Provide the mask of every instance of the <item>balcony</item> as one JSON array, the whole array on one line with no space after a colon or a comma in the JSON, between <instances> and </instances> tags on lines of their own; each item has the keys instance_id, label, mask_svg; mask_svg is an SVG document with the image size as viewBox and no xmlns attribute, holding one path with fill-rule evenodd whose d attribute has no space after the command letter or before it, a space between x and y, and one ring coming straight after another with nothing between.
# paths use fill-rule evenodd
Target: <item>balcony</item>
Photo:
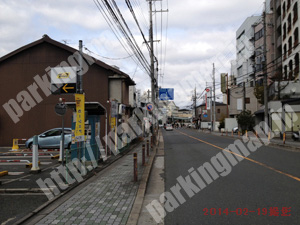
<instances>
[{"instance_id":1,"label":"balcony","mask_svg":"<svg viewBox=\"0 0 300 225\"><path fill-rule=\"evenodd\" d=\"M291 25L289 25L287 29L288 34L291 30Z\"/></svg>"},{"instance_id":2,"label":"balcony","mask_svg":"<svg viewBox=\"0 0 300 225\"><path fill-rule=\"evenodd\" d=\"M290 56L292 52L292 51L291 47L288 51L288 56Z\"/></svg>"}]
</instances>

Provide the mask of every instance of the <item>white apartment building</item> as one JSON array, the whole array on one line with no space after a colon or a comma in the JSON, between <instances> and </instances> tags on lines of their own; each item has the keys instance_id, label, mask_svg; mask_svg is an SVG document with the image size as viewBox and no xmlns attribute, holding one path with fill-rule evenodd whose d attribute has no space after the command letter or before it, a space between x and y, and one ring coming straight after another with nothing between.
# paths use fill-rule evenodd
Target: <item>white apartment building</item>
<instances>
[{"instance_id":1,"label":"white apartment building","mask_svg":"<svg viewBox=\"0 0 300 225\"><path fill-rule=\"evenodd\" d=\"M235 63L232 63L232 67L233 72L236 77L237 85L241 86L244 81L246 86L250 86L249 82L251 81L254 71L253 67L254 63L252 58L254 49L253 42L251 42L251 40L254 36L254 31L252 26L262 17L260 16L251 16L246 19L236 32L236 59Z\"/></svg>"}]
</instances>

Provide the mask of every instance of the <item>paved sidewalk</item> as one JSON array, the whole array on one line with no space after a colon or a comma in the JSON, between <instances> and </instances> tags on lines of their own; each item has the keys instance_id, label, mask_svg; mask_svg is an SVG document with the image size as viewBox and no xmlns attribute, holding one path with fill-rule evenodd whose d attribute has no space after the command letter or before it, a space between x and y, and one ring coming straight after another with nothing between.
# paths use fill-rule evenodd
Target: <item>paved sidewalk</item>
<instances>
[{"instance_id":1,"label":"paved sidewalk","mask_svg":"<svg viewBox=\"0 0 300 225\"><path fill-rule=\"evenodd\" d=\"M146 144L146 139L137 146L134 150L112 165L112 169L109 168L99 175L94 181L89 183L83 188L46 216L36 224L40 225L47 224L101 224L114 224L112 225L126 224L139 187L139 182L133 182L133 152L138 152L138 176L140 181L144 168L142 165L142 144ZM149 160L147 156L145 160Z\"/></svg>"}]
</instances>

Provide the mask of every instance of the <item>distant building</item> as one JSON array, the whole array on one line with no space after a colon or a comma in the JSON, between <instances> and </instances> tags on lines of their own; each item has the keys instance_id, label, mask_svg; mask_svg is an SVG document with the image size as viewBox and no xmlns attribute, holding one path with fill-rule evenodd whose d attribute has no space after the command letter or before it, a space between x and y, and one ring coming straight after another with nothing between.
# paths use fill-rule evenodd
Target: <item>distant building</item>
<instances>
[{"instance_id":1,"label":"distant building","mask_svg":"<svg viewBox=\"0 0 300 225\"><path fill-rule=\"evenodd\" d=\"M198 118L203 122L210 122L211 120L211 111L214 112L211 110L207 110L206 108L206 104L204 103L200 104L202 105L197 106L196 110L197 114L197 118ZM227 105L223 103L217 102L216 103L216 121L220 122L222 118L226 117L227 111ZM212 104L213 106L213 101ZM212 108L213 110L213 107Z\"/></svg>"}]
</instances>

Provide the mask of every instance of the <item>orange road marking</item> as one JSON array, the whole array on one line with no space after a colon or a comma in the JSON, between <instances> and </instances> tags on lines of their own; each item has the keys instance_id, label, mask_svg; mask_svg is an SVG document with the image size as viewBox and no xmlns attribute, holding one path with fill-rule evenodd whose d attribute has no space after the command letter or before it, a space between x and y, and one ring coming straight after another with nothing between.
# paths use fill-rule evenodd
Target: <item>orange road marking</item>
<instances>
[{"instance_id":1,"label":"orange road marking","mask_svg":"<svg viewBox=\"0 0 300 225\"><path fill-rule=\"evenodd\" d=\"M300 178L296 177L292 175L281 171L269 166L265 164L249 158L236 153L225 149L210 143L194 137L182 132L178 131L176 132L178 132L193 139L197 140L201 142L209 145L222 150L238 156L252 162L264 167L281 174L291 178L295 180L300 181Z\"/></svg>"}]
</instances>

